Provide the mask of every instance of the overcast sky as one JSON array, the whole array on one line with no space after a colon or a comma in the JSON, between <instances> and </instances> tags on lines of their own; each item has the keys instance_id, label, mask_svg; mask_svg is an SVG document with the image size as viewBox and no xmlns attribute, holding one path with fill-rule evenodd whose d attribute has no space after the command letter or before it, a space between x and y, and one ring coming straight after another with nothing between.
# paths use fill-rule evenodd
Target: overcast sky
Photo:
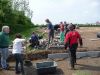
<instances>
[{"instance_id":1,"label":"overcast sky","mask_svg":"<svg viewBox=\"0 0 100 75\"><path fill-rule=\"evenodd\" d=\"M31 11L32 9L33 11L33 16L32 21L36 24L45 24L45 21L43 21L47 18L49 18L53 23L54 24L61 22L59 21L64 21L76 23L95 23L96 21L100 21L100 0L29 0L30 4Z\"/></svg>"}]
</instances>

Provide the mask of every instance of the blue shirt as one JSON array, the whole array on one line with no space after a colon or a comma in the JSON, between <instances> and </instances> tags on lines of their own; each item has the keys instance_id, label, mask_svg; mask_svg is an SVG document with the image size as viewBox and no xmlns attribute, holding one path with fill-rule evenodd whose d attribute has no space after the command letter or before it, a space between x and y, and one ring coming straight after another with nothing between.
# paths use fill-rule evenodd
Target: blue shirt
<instances>
[{"instance_id":1,"label":"blue shirt","mask_svg":"<svg viewBox=\"0 0 100 75\"><path fill-rule=\"evenodd\" d=\"M52 23L48 23L48 29L50 30L54 29Z\"/></svg>"},{"instance_id":2,"label":"blue shirt","mask_svg":"<svg viewBox=\"0 0 100 75\"><path fill-rule=\"evenodd\" d=\"M38 36L36 35L32 35L31 37L31 41L34 42L34 41L38 41Z\"/></svg>"}]
</instances>

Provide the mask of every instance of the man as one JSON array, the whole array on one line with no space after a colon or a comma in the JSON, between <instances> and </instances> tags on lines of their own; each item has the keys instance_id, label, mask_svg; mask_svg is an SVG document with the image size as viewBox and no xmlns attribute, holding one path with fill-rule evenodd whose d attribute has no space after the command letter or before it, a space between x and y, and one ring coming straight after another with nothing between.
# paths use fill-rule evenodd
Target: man
<instances>
[{"instance_id":1,"label":"man","mask_svg":"<svg viewBox=\"0 0 100 75\"><path fill-rule=\"evenodd\" d=\"M9 35L8 35L10 31L9 26L4 26L3 25L2 30L0 33L0 46L1 60L1 65L3 69L7 70L8 68L7 62L6 61L8 57L9 53L8 51L9 43Z\"/></svg>"},{"instance_id":2,"label":"man","mask_svg":"<svg viewBox=\"0 0 100 75\"><path fill-rule=\"evenodd\" d=\"M76 52L78 45L78 41L79 41L81 48L83 44L82 41L82 39L79 33L75 30L75 26L71 24L68 26L68 27L70 31L66 34L64 42L66 45L65 45L67 49L67 45L69 48L69 55L70 59L71 69L75 69L74 66L76 62Z\"/></svg>"},{"instance_id":3,"label":"man","mask_svg":"<svg viewBox=\"0 0 100 75\"><path fill-rule=\"evenodd\" d=\"M68 25L66 21L64 21L64 26L65 30L69 28L67 28Z\"/></svg>"},{"instance_id":4,"label":"man","mask_svg":"<svg viewBox=\"0 0 100 75\"><path fill-rule=\"evenodd\" d=\"M52 24L49 19L46 19L45 22L47 23L48 29L48 47L49 49L49 45L52 41L53 43L54 35L54 28Z\"/></svg>"},{"instance_id":5,"label":"man","mask_svg":"<svg viewBox=\"0 0 100 75\"><path fill-rule=\"evenodd\" d=\"M67 24L65 20L64 24L65 30L65 37L66 35L69 31L68 26L68 22Z\"/></svg>"}]
</instances>

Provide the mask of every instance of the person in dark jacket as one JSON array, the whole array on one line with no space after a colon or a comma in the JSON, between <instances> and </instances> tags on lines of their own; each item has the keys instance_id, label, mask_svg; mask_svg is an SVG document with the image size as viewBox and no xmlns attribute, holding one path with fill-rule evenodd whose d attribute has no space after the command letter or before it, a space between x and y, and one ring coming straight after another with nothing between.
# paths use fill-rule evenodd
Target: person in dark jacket
<instances>
[{"instance_id":1,"label":"person in dark jacket","mask_svg":"<svg viewBox=\"0 0 100 75\"><path fill-rule=\"evenodd\" d=\"M68 26L70 24L66 23L66 21L64 22L65 32L65 37L66 35L69 31Z\"/></svg>"},{"instance_id":2,"label":"person in dark jacket","mask_svg":"<svg viewBox=\"0 0 100 75\"><path fill-rule=\"evenodd\" d=\"M83 44L82 39L79 33L79 31L78 33L75 29L75 26L71 24L68 26L68 28L70 31L66 34L64 42L66 45L65 44L66 47L65 48L69 47L69 55L70 59L71 69L75 69L74 66L76 62L76 51L78 47L78 43L79 41L81 48Z\"/></svg>"},{"instance_id":3,"label":"person in dark jacket","mask_svg":"<svg viewBox=\"0 0 100 75\"><path fill-rule=\"evenodd\" d=\"M1 63L2 69L3 69L7 70L8 68L7 62L6 61L8 57L9 53L8 51L9 43L10 39L9 41L9 35L8 35L10 31L9 26L4 26L3 25L2 30L0 33L0 47L1 59Z\"/></svg>"},{"instance_id":4,"label":"person in dark jacket","mask_svg":"<svg viewBox=\"0 0 100 75\"><path fill-rule=\"evenodd\" d=\"M40 46L39 45L39 39L38 35L34 32L33 32L31 37L30 42L31 45L30 45L32 48Z\"/></svg>"}]
</instances>

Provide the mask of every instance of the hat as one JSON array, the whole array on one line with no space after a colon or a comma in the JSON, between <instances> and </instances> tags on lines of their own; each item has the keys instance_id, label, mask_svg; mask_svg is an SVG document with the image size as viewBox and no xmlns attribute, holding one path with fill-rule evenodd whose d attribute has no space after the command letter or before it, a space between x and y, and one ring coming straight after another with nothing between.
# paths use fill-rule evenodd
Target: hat
<instances>
[{"instance_id":1,"label":"hat","mask_svg":"<svg viewBox=\"0 0 100 75\"><path fill-rule=\"evenodd\" d=\"M67 28L70 29L74 28L73 24L69 24Z\"/></svg>"}]
</instances>

